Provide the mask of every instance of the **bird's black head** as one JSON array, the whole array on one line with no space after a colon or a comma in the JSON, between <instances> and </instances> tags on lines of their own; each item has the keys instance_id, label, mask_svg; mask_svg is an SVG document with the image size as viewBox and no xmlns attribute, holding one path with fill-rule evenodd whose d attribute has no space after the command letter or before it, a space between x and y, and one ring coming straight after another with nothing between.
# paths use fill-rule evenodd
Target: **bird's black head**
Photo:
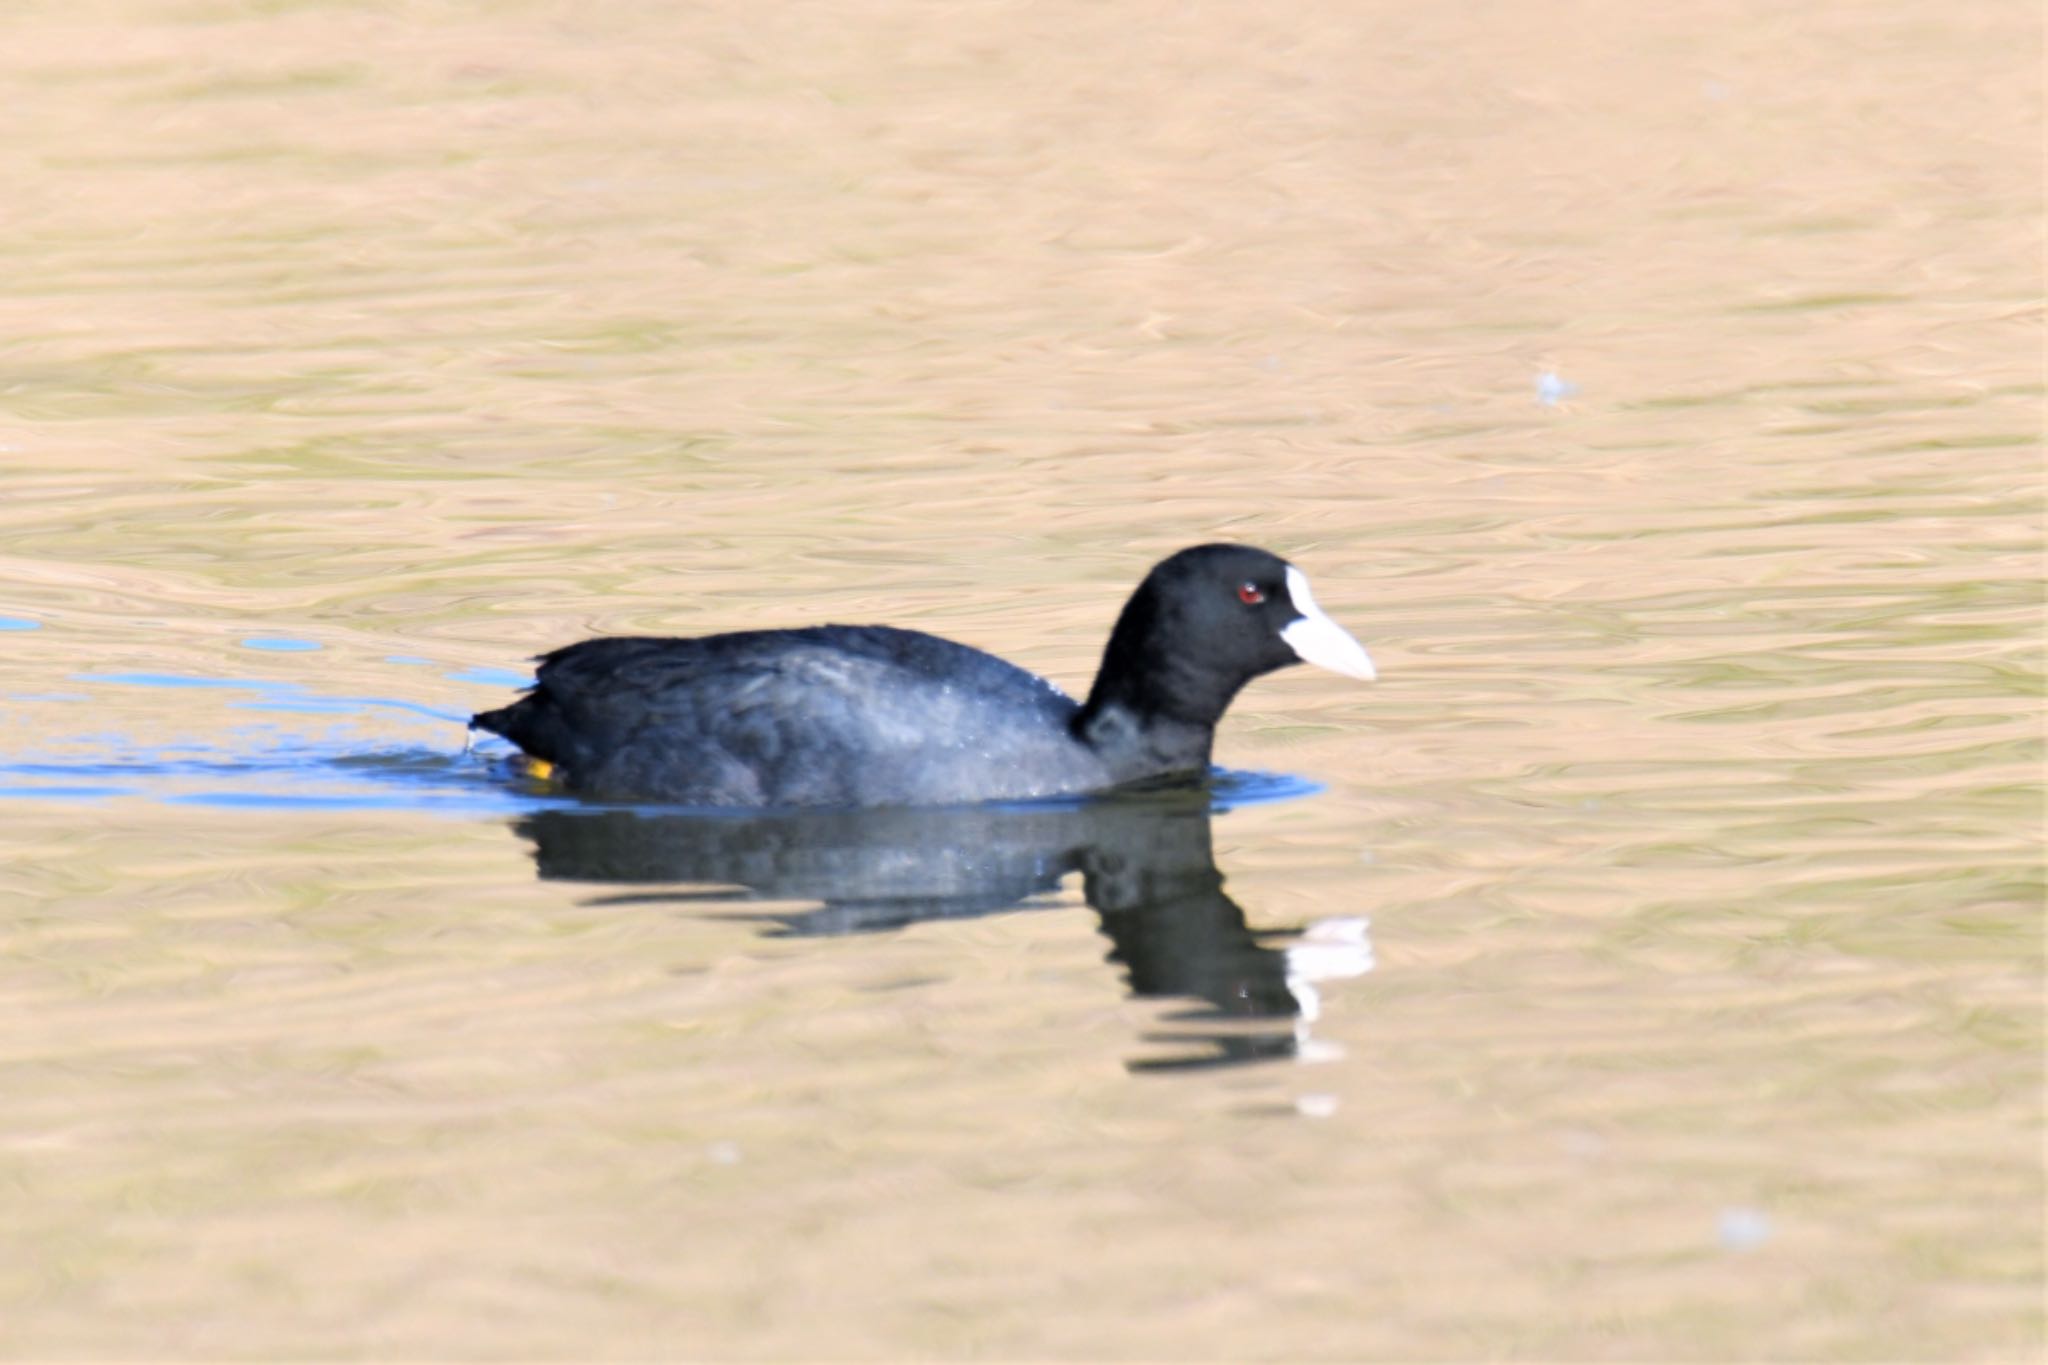
<instances>
[{"instance_id":1,"label":"bird's black head","mask_svg":"<svg viewBox=\"0 0 2048 1365\"><path fill-rule=\"evenodd\" d=\"M1253 677L1300 662L1310 662L1354 678L1370 680L1375 672L1365 649L1317 608L1304 574L1285 560L1252 546L1210 544L1184 549L1157 564L1127 602L1114 629L1081 721L1084 734L1113 708L1138 726L1199 733L1199 765L1207 762L1208 736L1238 690Z\"/></svg>"}]
</instances>

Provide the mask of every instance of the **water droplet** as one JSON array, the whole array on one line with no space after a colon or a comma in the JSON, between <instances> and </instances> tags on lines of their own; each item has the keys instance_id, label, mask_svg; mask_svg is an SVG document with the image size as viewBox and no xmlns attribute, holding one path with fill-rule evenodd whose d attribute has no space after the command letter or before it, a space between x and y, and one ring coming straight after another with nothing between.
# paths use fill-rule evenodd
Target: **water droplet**
<instances>
[{"instance_id":1,"label":"water droplet","mask_svg":"<svg viewBox=\"0 0 2048 1365\"><path fill-rule=\"evenodd\" d=\"M1548 406L1554 406L1579 393L1579 386L1552 371L1543 371L1536 380L1536 392L1539 401Z\"/></svg>"},{"instance_id":2,"label":"water droplet","mask_svg":"<svg viewBox=\"0 0 2048 1365\"><path fill-rule=\"evenodd\" d=\"M1317 1092L1304 1094L1296 1098L1295 1107L1303 1116L1314 1118L1326 1118L1332 1116L1339 1108L1339 1098L1333 1094Z\"/></svg>"},{"instance_id":3,"label":"water droplet","mask_svg":"<svg viewBox=\"0 0 2048 1365\"><path fill-rule=\"evenodd\" d=\"M1725 1249L1738 1252L1752 1251L1764 1245L1773 1235L1773 1228L1769 1218L1759 1210L1745 1207L1731 1207L1721 1210L1717 1220L1717 1229L1720 1245Z\"/></svg>"}]
</instances>

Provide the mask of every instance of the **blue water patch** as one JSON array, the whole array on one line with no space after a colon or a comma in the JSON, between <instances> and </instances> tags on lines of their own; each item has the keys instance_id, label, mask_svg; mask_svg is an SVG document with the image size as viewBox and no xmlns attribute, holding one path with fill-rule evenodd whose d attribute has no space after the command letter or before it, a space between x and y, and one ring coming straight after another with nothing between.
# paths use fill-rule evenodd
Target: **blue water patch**
<instances>
[{"instance_id":1,"label":"blue water patch","mask_svg":"<svg viewBox=\"0 0 2048 1365\"><path fill-rule=\"evenodd\" d=\"M1319 794L1326 789L1324 785L1292 774L1213 768L1211 772L1211 789L1214 809L1221 812L1242 807L1268 804L1301 799Z\"/></svg>"},{"instance_id":2,"label":"blue water patch","mask_svg":"<svg viewBox=\"0 0 2048 1365\"><path fill-rule=\"evenodd\" d=\"M463 752L458 741L443 748L372 749L363 737L274 734L241 736L221 745L146 746L100 736L68 745L69 753L16 762L0 756L0 799L92 802L124 797L234 810L409 810L461 816L510 815L566 804L569 799L543 795L506 782L498 764L483 754Z\"/></svg>"},{"instance_id":3,"label":"blue water patch","mask_svg":"<svg viewBox=\"0 0 2048 1365\"><path fill-rule=\"evenodd\" d=\"M32 631L42 628L42 623L28 618L8 616L0 616L0 631Z\"/></svg>"},{"instance_id":4,"label":"blue water patch","mask_svg":"<svg viewBox=\"0 0 2048 1365\"><path fill-rule=\"evenodd\" d=\"M385 657L384 662L399 665L417 666L431 664L432 660L423 656L409 655L391 655Z\"/></svg>"},{"instance_id":5,"label":"blue water patch","mask_svg":"<svg viewBox=\"0 0 2048 1365\"><path fill-rule=\"evenodd\" d=\"M246 648L279 653L318 651L324 647L318 642L294 637L276 636L254 636L242 639L239 643Z\"/></svg>"},{"instance_id":6,"label":"blue water patch","mask_svg":"<svg viewBox=\"0 0 2048 1365\"><path fill-rule=\"evenodd\" d=\"M533 682L532 673L480 666L452 672L444 675L447 680L461 682L471 682L495 686L526 687Z\"/></svg>"},{"instance_id":7,"label":"blue water patch","mask_svg":"<svg viewBox=\"0 0 2048 1365\"><path fill-rule=\"evenodd\" d=\"M37 719L24 709L22 733L36 738L16 752L0 752L0 799L94 802L123 797L234 809L411 809L459 815L513 815L547 805L532 788L507 783L486 754L470 751L466 709L453 710L396 697L326 693L292 681L229 678L137 670L73 674L81 692L9 699L30 706L72 699L91 700L110 687L164 689L182 699L162 709L145 737L78 729L53 711ZM267 718L236 725L230 718L253 711Z\"/></svg>"},{"instance_id":8,"label":"blue water patch","mask_svg":"<svg viewBox=\"0 0 2048 1365\"><path fill-rule=\"evenodd\" d=\"M51 784L47 785L0 785L0 799L28 799L90 801L137 794L140 789L130 786L119 786L68 784Z\"/></svg>"}]
</instances>

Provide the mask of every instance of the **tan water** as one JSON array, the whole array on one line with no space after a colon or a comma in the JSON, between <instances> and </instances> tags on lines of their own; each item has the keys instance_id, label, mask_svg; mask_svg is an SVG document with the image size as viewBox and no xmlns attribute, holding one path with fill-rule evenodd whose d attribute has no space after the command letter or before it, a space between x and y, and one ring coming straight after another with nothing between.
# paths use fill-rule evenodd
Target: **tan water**
<instances>
[{"instance_id":1,"label":"tan water","mask_svg":"<svg viewBox=\"0 0 2048 1365\"><path fill-rule=\"evenodd\" d=\"M52 0L1 18L0 702L0 1351L13 1358L2041 1359L2041 20L2024 4L1523 5L324 3ZM1254 684L1224 725L1221 763L1280 775L1225 812L1139 809L1114 830L776 831L765 899L736 899L736 851L672 826L579 822L461 754L460 715L505 699L530 652L592 633L882 619L954 635L1082 689L1121 596L1157 555L1216 537L1290 554L1382 665L1374 687L1298 669ZM925 920L874 889L888 877L974 889Z\"/></svg>"}]
</instances>

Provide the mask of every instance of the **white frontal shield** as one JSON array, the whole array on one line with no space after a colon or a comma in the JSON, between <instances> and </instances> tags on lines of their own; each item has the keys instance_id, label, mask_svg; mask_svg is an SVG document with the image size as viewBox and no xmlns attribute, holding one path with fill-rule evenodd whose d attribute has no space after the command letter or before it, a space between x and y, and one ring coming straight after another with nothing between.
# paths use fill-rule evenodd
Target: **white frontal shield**
<instances>
[{"instance_id":1,"label":"white frontal shield","mask_svg":"<svg viewBox=\"0 0 2048 1365\"><path fill-rule=\"evenodd\" d=\"M1289 566L1286 575L1289 596L1302 617L1282 629L1281 636L1301 660L1349 677L1371 682L1376 678L1375 668L1364 647L1318 608L1305 575L1297 567Z\"/></svg>"}]
</instances>

